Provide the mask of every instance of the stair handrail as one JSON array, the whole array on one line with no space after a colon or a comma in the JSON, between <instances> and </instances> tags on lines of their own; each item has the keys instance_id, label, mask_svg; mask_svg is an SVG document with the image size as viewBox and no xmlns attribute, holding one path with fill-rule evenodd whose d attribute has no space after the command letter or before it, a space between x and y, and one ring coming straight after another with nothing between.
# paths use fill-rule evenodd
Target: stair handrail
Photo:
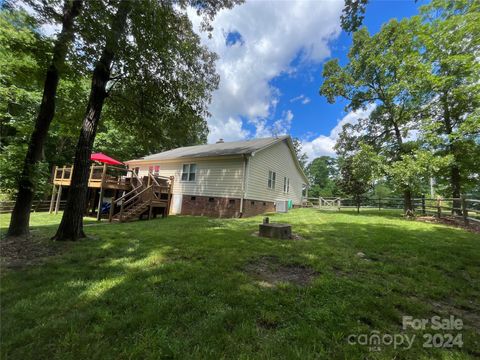
<instances>
[{"instance_id":1,"label":"stair handrail","mask_svg":"<svg viewBox=\"0 0 480 360\"><path fill-rule=\"evenodd\" d=\"M118 205L119 202L123 200L130 195L135 192L139 189L143 187L143 183L142 181L133 170L130 170L140 184L140 185L134 188L130 191L119 198L115 200L114 204L117 205Z\"/></svg>"},{"instance_id":2,"label":"stair handrail","mask_svg":"<svg viewBox=\"0 0 480 360\"><path fill-rule=\"evenodd\" d=\"M121 210L121 215L123 218L123 212L127 211L134 207L137 203L138 202L133 202L135 203L129 204L129 206L123 208L123 210ZM141 202L144 203L146 202Z\"/></svg>"},{"instance_id":3,"label":"stair handrail","mask_svg":"<svg viewBox=\"0 0 480 360\"><path fill-rule=\"evenodd\" d=\"M149 172L148 174L157 186L161 186L160 185L152 174Z\"/></svg>"},{"instance_id":4,"label":"stair handrail","mask_svg":"<svg viewBox=\"0 0 480 360\"><path fill-rule=\"evenodd\" d=\"M169 189L169 195L171 194L171 190L173 181L172 177L169 178L171 182L168 186L160 185L153 175L149 173L148 175L149 179L153 179L154 184L150 184L138 193L137 190L143 186L143 183L134 172L132 172L134 176L138 179L141 185L137 186L132 190L118 199L114 200L112 198L112 204L113 206L117 204L122 200L120 211L116 214L119 215L119 220L122 221L124 212L130 208L135 205L134 201L140 197L144 193L150 190L153 196L157 200L161 200L155 193L155 188L161 188ZM126 200L124 199L135 192L135 194ZM113 218L113 211L111 211L110 219ZM167 203L168 203L170 199L167 199ZM128 204L133 203L130 205Z\"/></svg>"},{"instance_id":5,"label":"stair handrail","mask_svg":"<svg viewBox=\"0 0 480 360\"><path fill-rule=\"evenodd\" d=\"M138 176L135 171L132 170L133 177L134 175L136 179L137 179L141 186L143 186L143 182L142 181Z\"/></svg>"},{"instance_id":6,"label":"stair handrail","mask_svg":"<svg viewBox=\"0 0 480 360\"><path fill-rule=\"evenodd\" d=\"M138 185L140 186L136 187L129 192L125 194L119 198L115 200L114 204L118 204L119 202L127 197L134 192L135 192L142 187L142 185Z\"/></svg>"},{"instance_id":7,"label":"stair handrail","mask_svg":"<svg viewBox=\"0 0 480 360\"><path fill-rule=\"evenodd\" d=\"M151 185L145 188L141 191L137 193L133 196L127 200L123 203L122 202L123 206L124 206L129 203L133 200L137 198L142 194L153 187L153 185Z\"/></svg>"},{"instance_id":8,"label":"stair handrail","mask_svg":"<svg viewBox=\"0 0 480 360\"><path fill-rule=\"evenodd\" d=\"M132 205L125 207L125 205L126 205L134 200L139 198L140 195L151 188L151 186L144 188L144 189L127 200L126 201L122 201L119 213L118 212L119 218L119 219L122 223L123 219L123 215L124 211L128 210L130 207L134 206L134 202Z\"/></svg>"}]
</instances>

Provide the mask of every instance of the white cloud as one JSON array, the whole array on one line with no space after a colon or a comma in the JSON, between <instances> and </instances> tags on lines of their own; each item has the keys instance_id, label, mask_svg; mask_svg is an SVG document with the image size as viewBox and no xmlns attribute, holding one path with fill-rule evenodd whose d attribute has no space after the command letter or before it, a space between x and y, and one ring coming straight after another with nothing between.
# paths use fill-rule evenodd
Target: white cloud
<instances>
[{"instance_id":1,"label":"white cloud","mask_svg":"<svg viewBox=\"0 0 480 360\"><path fill-rule=\"evenodd\" d=\"M263 119L256 119L252 121L256 128L255 137L258 138L276 136L288 134L290 130L291 126L292 120L294 116L291 110L283 111L281 118L275 121L270 125L267 124L267 120Z\"/></svg>"},{"instance_id":2,"label":"white cloud","mask_svg":"<svg viewBox=\"0 0 480 360\"><path fill-rule=\"evenodd\" d=\"M215 142L221 139L229 141L242 140L249 137L250 133L242 127L243 123L241 119L230 117L225 121L220 122L214 121L209 122L209 142Z\"/></svg>"},{"instance_id":3,"label":"white cloud","mask_svg":"<svg viewBox=\"0 0 480 360\"><path fill-rule=\"evenodd\" d=\"M330 132L329 136L321 135L311 140L306 140L302 141L302 149L307 155L310 161L322 155L332 156L336 156L334 149L335 144L345 124L355 124L360 119L368 117L375 107L374 103L363 110L363 109L353 112L353 111L344 116Z\"/></svg>"},{"instance_id":4,"label":"white cloud","mask_svg":"<svg viewBox=\"0 0 480 360\"><path fill-rule=\"evenodd\" d=\"M234 133L230 132L233 127L243 126L242 118L257 127L256 134L261 133L272 121L272 115L279 97L279 92L269 81L282 74L296 72L291 64L294 59L297 67L320 62L330 55L329 42L337 37L340 32L339 18L344 1L251 1L244 4L218 13L212 24L214 28L211 39L204 33L200 33L203 43L218 54L217 69L221 79L219 88L214 94L212 103L209 109L212 115L208 122L211 131L208 141L215 142L219 136L227 140L253 135L243 129ZM229 33L234 33L241 37L241 41L225 43ZM188 14L197 30L200 20L191 9ZM303 97L305 105L310 99Z\"/></svg>"},{"instance_id":5,"label":"white cloud","mask_svg":"<svg viewBox=\"0 0 480 360\"><path fill-rule=\"evenodd\" d=\"M295 97L291 99L290 100L291 103L301 100L305 98L305 95L303 94L300 95Z\"/></svg>"},{"instance_id":6,"label":"white cloud","mask_svg":"<svg viewBox=\"0 0 480 360\"><path fill-rule=\"evenodd\" d=\"M300 95L291 99L290 100L291 103L299 101L303 104L307 104L311 102L311 99L303 94Z\"/></svg>"}]
</instances>

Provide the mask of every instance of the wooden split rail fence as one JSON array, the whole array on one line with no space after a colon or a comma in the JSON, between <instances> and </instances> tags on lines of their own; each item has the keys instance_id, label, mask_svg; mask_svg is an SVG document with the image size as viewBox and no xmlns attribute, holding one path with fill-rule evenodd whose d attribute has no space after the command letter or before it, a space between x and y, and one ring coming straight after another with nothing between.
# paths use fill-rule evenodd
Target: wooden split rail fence
<instances>
[{"instance_id":1,"label":"wooden split rail fence","mask_svg":"<svg viewBox=\"0 0 480 360\"><path fill-rule=\"evenodd\" d=\"M480 223L480 199L471 199L463 196L459 198L430 198L422 197L412 199L412 204L415 212L423 215L432 214L438 217L452 216L462 218L467 225L470 221ZM357 204L355 200L351 198L329 197L321 197L317 198L309 197L304 199L304 207L310 207L328 210L340 210L343 208L357 208ZM361 199L360 208L365 209L403 209L404 205L404 198L399 198L390 197L388 198L371 198Z\"/></svg>"},{"instance_id":2,"label":"wooden split rail fence","mask_svg":"<svg viewBox=\"0 0 480 360\"><path fill-rule=\"evenodd\" d=\"M46 212L50 211L51 212L56 210L57 213L60 210L64 210L65 205L67 200L60 201L55 209L51 209L51 200L37 200L32 203L31 212ZM16 201L0 201L0 213L11 213L13 210Z\"/></svg>"}]
</instances>

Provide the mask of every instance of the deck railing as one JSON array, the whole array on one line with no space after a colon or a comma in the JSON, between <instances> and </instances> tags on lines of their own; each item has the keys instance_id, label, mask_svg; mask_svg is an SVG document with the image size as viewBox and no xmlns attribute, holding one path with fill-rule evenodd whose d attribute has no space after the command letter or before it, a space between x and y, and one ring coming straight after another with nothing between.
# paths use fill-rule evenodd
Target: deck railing
<instances>
[{"instance_id":1,"label":"deck railing","mask_svg":"<svg viewBox=\"0 0 480 360\"><path fill-rule=\"evenodd\" d=\"M88 186L91 187L100 187L103 185L115 187L115 185L122 186L130 185L133 175L129 175L129 172L133 173L133 170L122 167L104 164L105 165L91 165L89 173ZM69 185L71 181L73 173L73 166L66 166L60 167L56 166L53 173L53 183L59 185Z\"/></svg>"}]
</instances>

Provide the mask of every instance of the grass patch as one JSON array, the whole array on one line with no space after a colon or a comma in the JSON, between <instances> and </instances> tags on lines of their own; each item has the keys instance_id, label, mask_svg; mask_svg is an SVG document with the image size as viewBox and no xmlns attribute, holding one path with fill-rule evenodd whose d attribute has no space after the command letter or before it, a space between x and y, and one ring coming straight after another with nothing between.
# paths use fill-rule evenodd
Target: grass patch
<instances>
[{"instance_id":1,"label":"grass patch","mask_svg":"<svg viewBox=\"0 0 480 360\"><path fill-rule=\"evenodd\" d=\"M322 212L310 209L299 209L286 214L271 215L272 222L289 222L300 237L297 241L264 239L252 236L262 217L242 219L216 219L180 216L121 224L101 224L85 228L90 238L66 246L63 251L36 264L15 269L3 268L1 278L1 357L7 359L62 359L257 358L333 358L416 359L421 358L468 359L480 356L480 328L475 316L480 313L480 240L479 235L446 226L405 220L396 212ZM368 347L348 345L348 334L368 334L373 330L393 334L402 332L402 315L428 319L435 314L460 316L465 324L462 349L443 350L423 348L422 332L407 330L418 337L409 351L386 346L378 352L370 352ZM32 214L33 232L40 241L49 242L61 215ZM298 282L296 275L277 281L278 274L292 270L308 273L308 281ZM275 286L264 286L262 276L268 276ZM8 217L1 215L1 227L8 225Z\"/></svg>"}]
</instances>

